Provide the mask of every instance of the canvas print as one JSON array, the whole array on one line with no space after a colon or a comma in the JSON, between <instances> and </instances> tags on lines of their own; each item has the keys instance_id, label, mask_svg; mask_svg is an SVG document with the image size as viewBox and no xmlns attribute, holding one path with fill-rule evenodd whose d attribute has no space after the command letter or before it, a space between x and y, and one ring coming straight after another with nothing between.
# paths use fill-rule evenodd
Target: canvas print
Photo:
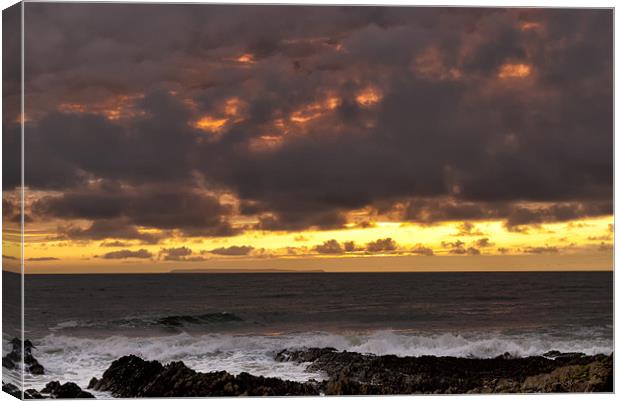
<instances>
[{"instance_id":1,"label":"canvas print","mask_svg":"<svg viewBox=\"0 0 620 401\"><path fill-rule=\"evenodd\" d=\"M370 395L589 392L613 392L613 9L181 4L23 2L3 11L3 302L2 389L19 398L61 398Z\"/></svg>"}]
</instances>

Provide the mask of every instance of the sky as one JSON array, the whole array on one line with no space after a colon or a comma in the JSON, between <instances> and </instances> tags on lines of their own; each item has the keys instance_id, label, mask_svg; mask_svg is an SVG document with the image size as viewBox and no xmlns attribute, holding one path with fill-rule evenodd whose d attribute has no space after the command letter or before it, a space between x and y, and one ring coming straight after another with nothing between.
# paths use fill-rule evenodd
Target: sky
<instances>
[{"instance_id":1,"label":"sky","mask_svg":"<svg viewBox=\"0 0 620 401\"><path fill-rule=\"evenodd\" d=\"M259 6L29 3L25 4L25 116L19 114L19 66L5 65L4 89L3 266L19 271L19 154L20 122L25 123L25 269L26 273L113 272L164 272L174 270L276 269L340 271L557 270L611 270L613 263L613 59L612 10L469 8Z\"/></svg>"}]
</instances>

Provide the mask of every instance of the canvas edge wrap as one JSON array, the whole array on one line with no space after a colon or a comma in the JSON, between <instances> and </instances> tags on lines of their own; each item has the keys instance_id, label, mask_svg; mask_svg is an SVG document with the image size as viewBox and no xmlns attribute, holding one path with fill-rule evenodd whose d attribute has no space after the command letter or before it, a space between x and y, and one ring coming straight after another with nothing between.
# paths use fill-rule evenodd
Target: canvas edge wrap
<instances>
[{"instance_id":1,"label":"canvas edge wrap","mask_svg":"<svg viewBox=\"0 0 620 401\"><path fill-rule=\"evenodd\" d=\"M15 349L21 359L21 363L13 372L6 368L3 357L3 391L23 399L24 364L23 321L24 248L23 244L24 222L24 174L23 123L25 119L23 92L23 1L3 10L2 71L2 104L3 178L3 203L2 207L3 229L2 237L3 247L3 289L2 293L3 311L3 348L7 347L8 341L14 338L21 340L16 346L8 345L11 349L2 349L2 355L6 355Z\"/></svg>"}]
</instances>

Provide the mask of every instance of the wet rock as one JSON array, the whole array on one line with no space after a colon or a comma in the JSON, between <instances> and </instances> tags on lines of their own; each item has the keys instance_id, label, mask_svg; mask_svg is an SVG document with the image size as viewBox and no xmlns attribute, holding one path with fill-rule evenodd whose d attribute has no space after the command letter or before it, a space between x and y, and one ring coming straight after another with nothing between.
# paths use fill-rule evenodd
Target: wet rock
<instances>
[{"instance_id":1,"label":"wet rock","mask_svg":"<svg viewBox=\"0 0 620 401\"><path fill-rule=\"evenodd\" d=\"M16 386L14 384L2 382L2 391L20 399L21 399L21 390Z\"/></svg>"},{"instance_id":2,"label":"wet rock","mask_svg":"<svg viewBox=\"0 0 620 401\"><path fill-rule=\"evenodd\" d=\"M24 399L41 399L45 398L44 396L40 394L41 393L34 389L28 389L24 391Z\"/></svg>"},{"instance_id":3,"label":"wet rock","mask_svg":"<svg viewBox=\"0 0 620 401\"><path fill-rule=\"evenodd\" d=\"M23 345L24 353L23 357L26 370L30 373L36 375L41 375L45 373L45 369L32 354L32 350L36 348L30 340L26 339ZM2 358L2 366L11 369L17 369L22 360L22 345L21 340L17 338L13 338L10 343L12 346L12 351Z\"/></svg>"},{"instance_id":4,"label":"wet rock","mask_svg":"<svg viewBox=\"0 0 620 401\"><path fill-rule=\"evenodd\" d=\"M300 383L273 378L268 378L242 373L236 376L230 374L224 371L205 373L199 373L187 367L181 362L173 362L164 366L156 361L145 361L136 356L130 355L121 358L113 362L100 379L91 382L93 390L108 391L117 397L193 397L216 396L260 396L319 395L317 386L309 383Z\"/></svg>"},{"instance_id":5,"label":"wet rock","mask_svg":"<svg viewBox=\"0 0 620 401\"><path fill-rule=\"evenodd\" d=\"M495 359L505 359L503 360L509 359L513 359L514 357L508 352L506 352L496 357Z\"/></svg>"},{"instance_id":6,"label":"wet rock","mask_svg":"<svg viewBox=\"0 0 620 401\"><path fill-rule=\"evenodd\" d=\"M516 358L509 354L504 354L497 358L483 359L425 356L417 357L399 357L392 355L379 356L347 352L338 352L332 349L319 349L312 348L298 351L284 350L276 355L276 360L290 362L310 362L307 371L320 371L329 375L329 380L321 384L325 394L332 395L358 394L362 395L382 394L456 393L539 392L585 391L612 391L613 370L612 357L603 355L589 356L574 354L559 355L554 359L539 357Z\"/></svg>"},{"instance_id":7,"label":"wet rock","mask_svg":"<svg viewBox=\"0 0 620 401\"><path fill-rule=\"evenodd\" d=\"M93 377L89 382L88 386L87 387L88 389L93 388L97 385L98 381L99 380L95 377Z\"/></svg>"},{"instance_id":8,"label":"wet rock","mask_svg":"<svg viewBox=\"0 0 620 401\"><path fill-rule=\"evenodd\" d=\"M288 362L293 361L301 363L302 362L310 362L314 361L318 359L325 354L335 353L337 349L328 347L326 348L310 348L298 350L289 350L285 349L277 353L274 359L279 362Z\"/></svg>"},{"instance_id":9,"label":"wet rock","mask_svg":"<svg viewBox=\"0 0 620 401\"><path fill-rule=\"evenodd\" d=\"M547 374L543 374L527 377L520 387L521 392L609 392L613 391L612 375L612 361L603 359L591 363L586 365L569 365L558 368Z\"/></svg>"},{"instance_id":10,"label":"wet rock","mask_svg":"<svg viewBox=\"0 0 620 401\"><path fill-rule=\"evenodd\" d=\"M9 357L10 354L6 355L8 356L2 357L2 366L8 369L12 370L17 368L17 364L15 363L11 357Z\"/></svg>"},{"instance_id":11,"label":"wet rock","mask_svg":"<svg viewBox=\"0 0 620 401\"><path fill-rule=\"evenodd\" d=\"M84 391L76 384L72 382L67 382L61 385L59 381L50 381L41 392L45 397L50 398L95 398L91 393Z\"/></svg>"},{"instance_id":12,"label":"wet rock","mask_svg":"<svg viewBox=\"0 0 620 401\"><path fill-rule=\"evenodd\" d=\"M585 354L580 352L562 352L555 350L545 352L542 356L547 358L566 361L577 360L580 358L585 356Z\"/></svg>"}]
</instances>

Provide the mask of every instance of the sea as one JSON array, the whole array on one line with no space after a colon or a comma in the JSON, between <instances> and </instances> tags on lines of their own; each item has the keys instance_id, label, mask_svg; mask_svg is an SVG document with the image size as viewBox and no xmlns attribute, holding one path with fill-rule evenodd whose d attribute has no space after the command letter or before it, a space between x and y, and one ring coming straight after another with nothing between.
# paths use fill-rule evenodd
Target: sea
<instances>
[{"instance_id":1,"label":"sea","mask_svg":"<svg viewBox=\"0 0 620 401\"><path fill-rule=\"evenodd\" d=\"M551 350L592 354L613 352L613 272L500 272L466 273L443 272L439 273L283 273L25 275L25 337L35 344L34 355L47 371L43 376L25 375L25 388L41 388L51 380L72 381L85 388L92 377L100 377L114 359L131 354L159 362L182 361L189 367L202 372L225 370L235 374L242 372L299 381L324 379L321 372L307 372L305 364L274 362L274 355L284 349L307 347L332 347L336 349L381 355L417 356L426 355L490 358L509 352L513 356L541 355ZM4 311L3 356L9 351L11 317L20 316ZM4 272L3 289L18 288L21 276Z\"/></svg>"}]
</instances>

